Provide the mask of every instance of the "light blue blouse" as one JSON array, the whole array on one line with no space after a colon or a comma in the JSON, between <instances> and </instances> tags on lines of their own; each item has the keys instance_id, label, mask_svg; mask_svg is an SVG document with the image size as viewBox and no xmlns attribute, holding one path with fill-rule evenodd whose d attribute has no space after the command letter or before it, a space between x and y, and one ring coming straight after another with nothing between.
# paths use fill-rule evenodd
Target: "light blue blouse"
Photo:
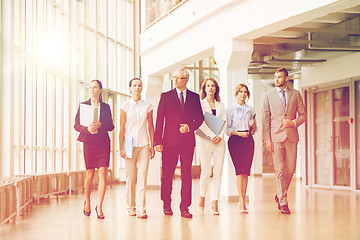
<instances>
[{"instance_id":1,"label":"light blue blouse","mask_svg":"<svg viewBox=\"0 0 360 240\"><path fill-rule=\"evenodd\" d=\"M249 129L249 121L254 117L255 113L255 112L254 108L246 104L245 103L242 107L240 104L236 103L235 104L227 109L227 126L226 133L229 137L230 136L232 131L248 131Z\"/></svg>"}]
</instances>

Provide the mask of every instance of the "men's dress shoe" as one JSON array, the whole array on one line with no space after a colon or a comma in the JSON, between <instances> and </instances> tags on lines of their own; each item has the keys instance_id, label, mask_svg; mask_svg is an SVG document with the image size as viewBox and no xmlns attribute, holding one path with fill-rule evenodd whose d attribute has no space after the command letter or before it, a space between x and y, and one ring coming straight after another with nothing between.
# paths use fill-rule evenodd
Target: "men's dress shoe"
<instances>
[{"instance_id":1,"label":"men's dress shoe","mask_svg":"<svg viewBox=\"0 0 360 240\"><path fill-rule=\"evenodd\" d=\"M276 201L278 205L278 208L281 212L281 206L279 202L279 200L276 194L275 197L275 201Z\"/></svg>"},{"instance_id":2,"label":"men's dress shoe","mask_svg":"<svg viewBox=\"0 0 360 240\"><path fill-rule=\"evenodd\" d=\"M282 214L290 214L291 213L287 204L286 205L282 205L281 208L281 210L280 210Z\"/></svg>"},{"instance_id":3,"label":"men's dress shoe","mask_svg":"<svg viewBox=\"0 0 360 240\"><path fill-rule=\"evenodd\" d=\"M173 211L172 211L171 207L165 207L164 205L163 211L165 215L173 215Z\"/></svg>"},{"instance_id":4,"label":"men's dress shoe","mask_svg":"<svg viewBox=\"0 0 360 240\"><path fill-rule=\"evenodd\" d=\"M187 218L191 218L194 216L187 210L185 211L181 211L181 217Z\"/></svg>"},{"instance_id":5,"label":"men's dress shoe","mask_svg":"<svg viewBox=\"0 0 360 240\"><path fill-rule=\"evenodd\" d=\"M86 217L87 215L87 217L91 215L91 209L88 213L85 209L86 201L84 201L84 207L83 212Z\"/></svg>"}]
</instances>

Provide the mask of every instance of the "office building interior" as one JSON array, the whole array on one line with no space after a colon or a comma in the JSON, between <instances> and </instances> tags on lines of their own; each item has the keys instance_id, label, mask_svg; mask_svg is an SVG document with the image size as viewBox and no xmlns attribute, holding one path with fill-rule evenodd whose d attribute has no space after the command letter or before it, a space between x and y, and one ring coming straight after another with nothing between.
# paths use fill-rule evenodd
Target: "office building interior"
<instances>
[{"instance_id":1,"label":"office building interior","mask_svg":"<svg viewBox=\"0 0 360 240\"><path fill-rule=\"evenodd\" d=\"M356 229L360 222L360 5L358 0L289 1L279 0L16 0L0 0L0 133L0 239L39 239L43 236L48 239L151 239L242 239L360 239L360 234ZM191 72L187 88L199 94L201 83L208 78L214 78L219 82L221 99L227 108L235 103L235 87L240 83L248 84L251 96L247 103L255 108L258 131L254 134L255 152L248 189L249 214L240 214L237 210L237 193L234 168L227 150L223 169L219 216L213 216L210 211L201 212L198 208L200 162L196 153L193 161L192 220L182 219L176 211L172 217L163 216L160 195L161 173L161 154L157 153L150 162L148 177L148 206L149 218L145 221L127 216L125 204L125 177L124 162L119 153L120 105L131 98L128 83L135 76L143 80L142 97L154 105L154 120L161 93L173 88L172 73L181 66ZM273 197L276 191L272 157L265 149L262 135L261 116L264 94L274 87L274 71L282 66L290 72L288 86L301 92L307 112L307 120L299 129L299 137L296 171L289 193L289 203L293 210L290 216L280 215ZM111 144L110 165L107 177L109 184L104 203L105 221L100 221L94 217L86 220L82 213L85 170L82 143L77 141L78 134L73 127L79 103L89 98L89 82L98 78L103 84L103 100L110 105L115 128L110 134ZM179 203L180 178L174 177L174 205ZM95 188L91 196L96 199Z\"/></svg>"}]
</instances>

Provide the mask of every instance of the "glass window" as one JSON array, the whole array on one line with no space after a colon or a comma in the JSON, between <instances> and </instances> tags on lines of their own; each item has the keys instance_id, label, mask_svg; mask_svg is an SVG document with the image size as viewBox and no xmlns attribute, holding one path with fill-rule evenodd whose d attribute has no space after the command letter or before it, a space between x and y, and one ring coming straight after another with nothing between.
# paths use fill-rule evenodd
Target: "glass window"
<instances>
[{"instance_id":1,"label":"glass window","mask_svg":"<svg viewBox=\"0 0 360 240\"><path fill-rule=\"evenodd\" d=\"M88 90L88 84L90 80L97 79L102 80L105 94L105 101L111 105L115 125L119 125L117 108L126 100L127 87L126 83L134 74L134 34L133 1L125 0L89 1L41 0L21 0L13 2L13 13L4 15L0 7L0 16L9 17L8 21L13 21L13 59L11 67L14 87L13 92L14 99L13 110L14 128L9 139L14 139L14 160L9 163L11 175L43 173L57 171L80 170L85 169L82 151L82 145L76 141L77 134L73 128L75 116L79 102L84 101L89 97ZM112 139L117 139L117 132L110 133ZM119 149L115 145L118 141L113 141L113 149ZM115 166L115 161L111 160L111 169ZM69 9L77 9L70 13ZM110 159L116 156L114 152ZM2 59L3 63L9 59Z\"/></svg>"},{"instance_id":2,"label":"glass window","mask_svg":"<svg viewBox=\"0 0 360 240\"><path fill-rule=\"evenodd\" d=\"M167 13L173 8L180 3L187 1L177 0L146 0L146 17L145 22L146 26L150 24L156 20L157 19L163 16Z\"/></svg>"}]
</instances>

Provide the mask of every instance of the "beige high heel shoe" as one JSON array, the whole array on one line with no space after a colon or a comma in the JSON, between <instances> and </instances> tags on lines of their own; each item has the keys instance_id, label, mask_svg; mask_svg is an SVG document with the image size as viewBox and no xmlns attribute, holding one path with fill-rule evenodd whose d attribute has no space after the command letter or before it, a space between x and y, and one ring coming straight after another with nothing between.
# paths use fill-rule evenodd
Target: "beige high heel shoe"
<instances>
[{"instance_id":1,"label":"beige high heel shoe","mask_svg":"<svg viewBox=\"0 0 360 240\"><path fill-rule=\"evenodd\" d=\"M205 197L200 196L199 203L199 208L200 206L202 213L204 211L205 203Z\"/></svg>"},{"instance_id":2,"label":"beige high heel shoe","mask_svg":"<svg viewBox=\"0 0 360 240\"><path fill-rule=\"evenodd\" d=\"M245 209L240 209L240 201L238 204L239 209L239 213L248 214L248 209L247 211L246 207L245 205Z\"/></svg>"},{"instance_id":3,"label":"beige high heel shoe","mask_svg":"<svg viewBox=\"0 0 360 240\"><path fill-rule=\"evenodd\" d=\"M218 204L218 200L213 200L212 203L212 207L213 215L219 215Z\"/></svg>"}]
</instances>

